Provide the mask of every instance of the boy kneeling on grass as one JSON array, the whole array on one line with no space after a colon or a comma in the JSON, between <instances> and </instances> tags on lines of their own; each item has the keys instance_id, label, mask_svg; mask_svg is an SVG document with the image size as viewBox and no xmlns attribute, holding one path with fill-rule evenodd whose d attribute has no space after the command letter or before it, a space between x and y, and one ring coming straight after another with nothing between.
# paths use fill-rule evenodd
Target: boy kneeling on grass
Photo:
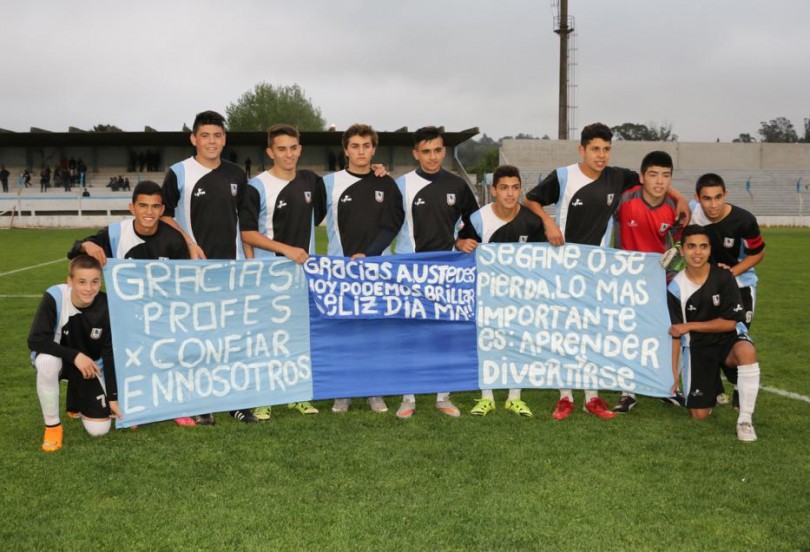
<instances>
[{"instance_id":1,"label":"boy kneeling on grass","mask_svg":"<svg viewBox=\"0 0 810 552\"><path fill-rule=\"evenodd\" d=\"M668 299L671 322L669 332L673 339L673 371L676 388L680 360L683 366L683 389L685 393L685 404L693 419L702 420L708 417L716 403L720 381L719 372L721 365L738 369L738 385L740 408L737 423L738 440L749 442L757 440L752 421L760 380L760 370L754 346L744 326L745 314L739 289L733 275L729 270L710 264L711 245L704 226L691 225L684 230L681 249L687 267L675 276L668 287Z\"/></svg>"},{"instance_id":2,"label":"boy kneeling on grass","mask_svg":"<svg viewBox=\"0 0 810 552\"><path fill-rule=\"evenodd\" d=\"M44 294L33 321L28 340L37 377L37 391L46 427L42 447L44 452L53 452L62 448L63 432L59 412L59 379L66 379L77 393L83 426L91 436L102 436L110 431L112 415L122 418L118 404L108 306L106 294L100 291L102 274L99 261L87 255L79 255L70 262L67 283L52 286Z\"/></svg>"}]
</instances>

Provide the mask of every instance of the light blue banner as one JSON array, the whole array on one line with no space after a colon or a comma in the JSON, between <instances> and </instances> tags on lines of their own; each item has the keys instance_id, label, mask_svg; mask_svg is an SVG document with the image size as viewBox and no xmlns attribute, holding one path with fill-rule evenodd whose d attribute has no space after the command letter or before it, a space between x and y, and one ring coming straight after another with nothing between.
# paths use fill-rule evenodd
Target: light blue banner
<instances>
[{"instance_id":1,"label":"light blue banner","mask_svg":"<svg viewBox=\"0 0 810 552\"><path fill-rule=\"evenodd\" d=\"M659 263L660 255L625 251L572 244L556 247L546 244L488 244L477 247L478 287L478 338L479 384L482 389L507 388L598 389L624 391L655 396L668 396L673 383L671 365L671 338L666 334L670 324L666 302L665 273Z\"/></svg>"},{"instance_id":2,"label":"light blue banner","mask_svg":"<svg viewBox=\"0 0 810 552\"><path fill-rule=\"evenodd\" d=\"M301 267L286 259L262 261L147 261L110 259L105 269L105 282L109 300L120 404L124 418L122 427L183 416L273 404L302 401L313 397L306 281Z\"/></svg>"}]
</instances>

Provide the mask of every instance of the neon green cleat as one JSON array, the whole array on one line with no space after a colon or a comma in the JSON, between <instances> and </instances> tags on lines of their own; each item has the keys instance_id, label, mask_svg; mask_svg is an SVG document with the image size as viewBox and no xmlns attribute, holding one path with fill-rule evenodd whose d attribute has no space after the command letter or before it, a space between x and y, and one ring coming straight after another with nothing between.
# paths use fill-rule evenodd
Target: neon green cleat
<instances>
[{"instance_id":1,"label":"neon green cleat","mask_svg":"<svg viewBox=\"0 0 810 552\"><path fill-rule=\"evenodd\" d=\"M317 414L319 413L318 409L313 406L308 400L303 402L291 403L288 406L289 409L294 409L302 414L307 415Z\"/></svg>"},{"instance_id":2,"label":"neon green cleat","mask_svg":"<svg viewBox=\"0 0 810 552\"><path fill-rule=\"evenodd\" d=\"M271 419L271 406L264 406L262 407L258 407L252 410L253 415L257 420L262 421L266 421Z\"/></svg>"},{"instance_id":3,"label":"neon green cleat","mask_svg":"<svg viewBox=\"0 0 810 552\"><path fill-rule=\"evenodd\" d=\"M513 400L507 400L505 404L505 408L509 411L514 413L520 416L527 417L533 417L533 413L524 401L519 399Z\"/></svg>"},{"instance_id":4,"label":"neon green cleat","mask_svg":"<svg viewBox=\"0 0 810 552\"><path fill-rule=\"evenodd\" d=\"M487 398L481 398L470 412L472 415L479 416L485 416L496 409L494 401Z\"/></svg>"}]
</instances>

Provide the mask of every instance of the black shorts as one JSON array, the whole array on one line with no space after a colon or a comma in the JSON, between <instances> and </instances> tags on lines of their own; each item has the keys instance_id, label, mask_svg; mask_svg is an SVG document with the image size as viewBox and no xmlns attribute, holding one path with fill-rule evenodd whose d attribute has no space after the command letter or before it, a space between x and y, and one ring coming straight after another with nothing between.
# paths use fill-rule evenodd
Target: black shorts
<instances>
[{"instance_id":1,"label":"black shorts","mask_svg":"<svg viewBox=\"0 0 810 552\"><path fill-rule=\"evenodd\" d=\"M99 419L109 418L111 414L106 393L99 378L85 379L77 368L72 365L63 365L60 378L68 381L68 388L72 404L68 405L71 409L76 407L83 417Z\"/></svg>"},{"instance_id":2,"label":"black shorts","mask_svg":"<svg viewBox=\"0 0 810 552\"><path fill-rule=\"evenodd\" d=\"M737 342L742 341L751 342L747 334L740 334L731 336L720 344L709 346L693 348L689 348L685 351L688 356L684 365L682 376L685 395L685 407L690 408L713 408L716 404L717 395L722 392L722 388L719 377L720 368L725 366L725 360Z\"/></svg>"}]
</instances>

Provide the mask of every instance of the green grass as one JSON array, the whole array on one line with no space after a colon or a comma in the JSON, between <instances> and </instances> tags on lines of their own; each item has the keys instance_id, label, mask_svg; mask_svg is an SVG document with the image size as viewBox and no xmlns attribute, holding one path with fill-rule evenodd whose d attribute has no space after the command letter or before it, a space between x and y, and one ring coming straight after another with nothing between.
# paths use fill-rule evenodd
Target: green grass
<instances>
[{"instance_id":1,"label":"green grass","mask_svg":"<svg viewBox=\"0 0 810 552\"><path fill-rule=\"evenodd\" d=\"M0 492L2 499L0 538L4 550L83 549L113 546L130 550L271 550L278 549L351 550L607 549L626 550L806 550L810 549L810 473L809 404L761 391L755 418L759 442L740 444L734 434L735 412L723 406L705 423L690 422L683 411L643 397L634 413L606 423L578 410L565 422L554 422L549 415L557 394L550 390L523 393L536 417L522 420L502 410L503 392L497 394L499 410L482 419L466 415L478 395L466 392L453 395L466 414L454 420L433 411L431 396L419 396L416 417L404 423L392 415L374 416L360 400L345 417L331 414L328 402L318 403L322 414L308 418L275 406L271 422L247 427L219 414L217 427L186 429L162 422L92 440L76 421L65 420L65 447L56 454L40 453L42 423L24 339L40 295L47 286L63 280L66 264L60 262L0 277L0 365L5 373L0 381ZM768 255L762 267L758 310L753 329L766 385L810 395L808 327L808 230L767 229ZM0 230L0 273L61 258L75 238L89 234L86 230Z\"/></svg>"}]
</instances>

